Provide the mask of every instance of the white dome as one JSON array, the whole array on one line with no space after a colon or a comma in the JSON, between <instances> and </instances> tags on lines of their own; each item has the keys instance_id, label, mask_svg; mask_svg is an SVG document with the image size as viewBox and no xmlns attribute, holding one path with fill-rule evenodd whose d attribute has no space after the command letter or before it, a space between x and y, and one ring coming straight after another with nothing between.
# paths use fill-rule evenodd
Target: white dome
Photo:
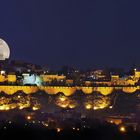
<instances>
[{"instance_id":1,"label":"white dome","mask_svg":"<svg viewBox=\"0 0 140 140\"><path fill-rule=\"evenodd\" d=\"M8 45L4 40L0 39L0 60L4 60L9 58L10 54L10 50Z\"/></svg>"}]
</instances>

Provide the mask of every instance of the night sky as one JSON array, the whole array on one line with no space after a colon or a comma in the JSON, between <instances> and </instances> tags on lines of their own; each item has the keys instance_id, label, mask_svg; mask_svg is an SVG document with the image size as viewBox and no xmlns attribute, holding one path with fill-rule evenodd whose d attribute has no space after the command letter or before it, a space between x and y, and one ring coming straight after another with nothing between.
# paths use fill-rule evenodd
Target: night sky
<instances>
[{"instance_id":1,"label":"night sky","mask_svg":"<svg viewBox=\"0 0 140 140\"><path fill-rule=\"evenodd\" d=\"M133 64L140 66L140 1L130 0L60 0L0 0L0 37L4 39L9 45L11 50L11 59L26 60L24 61L32 62L38 64L43 64L57 68L63 65L75 66L79 68L100 67L129 67Z\"/></svg>"}]
</instances>

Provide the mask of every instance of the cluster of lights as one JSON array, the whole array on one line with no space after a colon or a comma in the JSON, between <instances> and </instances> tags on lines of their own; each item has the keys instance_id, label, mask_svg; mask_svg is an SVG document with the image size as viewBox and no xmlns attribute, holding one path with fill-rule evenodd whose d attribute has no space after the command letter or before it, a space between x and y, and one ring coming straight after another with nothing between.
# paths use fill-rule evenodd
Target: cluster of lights
<instances>
[{"instance_id":1,"label":"cluster of lights","mask_svg":"<svg viewBox=\"0 0 140 140\"><path fill-rule=\"evenodd\" d=\"M87 98L84 104L85 108L85 109L90 110L91 109L96 110L100 110L108 107L108 105L110 109L114 106L109 106L110 102L109 97L108 97L101 96L97 98L89 97Z\"/></svg>"},{"instance_id":2,"label":"cluster of lights","mask_svg":"<svg viewBox=\"0 0 140 140\"><path fill-rule=\"evenodd\" d=\"M18 95L19 96L9 97L11 98L1 97L0 100L0 111L6 111L14 109L18 108L17 109L21 110L25 108L28 108L32 106L32 108L33 111L39 110L40 108L40 103L39 105L36 101L33 105L31 103L32 100L36 100L31 97L25 96L25 97ZM16 103L14 102L12 101L16 101Z\"/></svg>"},{"instance_id":3,"label":"cluster of lights","mask_svg":"<svg viewBox=\"0 0 140 140\"><path fill-rule=\"evenodd\" d=\"M110 102L109 97L100 96L100 97L93 99L92 100L93 96L92 95L92 98L87 98L84 102L85 109L90 110L90 109L97 110L103 109L109 107L110 109L114 106L109 106ZM56 98L55 104L60 107L65 108L75 108L77 106L77 102L74 100L70 98L63 95L59 96Z\"/></svg>"},{"instance_id":4,"label":"cluster of lights","mask_svg":"<svg viewBox=\"0 0 140 140\"><path fill-rule=\"evenodd\" d=\"M32 115L29 115L25 116L27 120L31 123L35 124L36 123L40 123L47 128L49 127L49 124L47 122L41 121L35 121L33 120L33 116ZM120 132L122 133L126 133L127 131L126 127L127 126L121 125L118 127ZM63 129L64 128L58 127L55 128L57 133L60 133ZM80 131L80 128L76 127L72 127L72 130L75 131ZM7 130L7 126L3 126L3 129L6 130ZM8 121L8 124L12 124L12 121ZM25 123L24 125L26 126L29 124ZM110 122L113 123L113 122L114 121ZM84 128L86 127L84 126L83 126Z\"/></svg>"},{"instance_id":5,"label":"cluster of lights","mask_svg":"<svg viewBox=\"0 0 140 140\"><path fill-rule=\"evenodd\" d=\"M89 110L91 109L96 110L100 110L105 108L108 107L103 105L97 106L95 106L89 103L86 103L85 106L86 109Z\"/></svg>"},{"instance_id":6,"label":"cluster of lights","mask_svg":"<svg viewBox=\"0 0 140 140\"><path fill-rule=\"evenodd\" d=\"M55 104L60 107L65 108L71 108L72 109L76 107L76 102L74 100L67 98L69 97L63 96L59 96L56 100Z\"/></svg>"}]
</instances>

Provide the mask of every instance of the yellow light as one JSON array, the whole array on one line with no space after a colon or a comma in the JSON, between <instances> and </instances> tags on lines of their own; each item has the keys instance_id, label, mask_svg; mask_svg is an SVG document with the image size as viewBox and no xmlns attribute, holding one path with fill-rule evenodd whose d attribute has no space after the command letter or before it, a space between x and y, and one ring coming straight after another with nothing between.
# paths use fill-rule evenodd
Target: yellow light
<instances>
[{"instance_id":1,"label":"yellow light","mask_svg":"<svg viewBox=\"0 0 140 140\"><path fill-rule=\"evenodd\" d=\"M76 105L75 104L71 104L70 103L69 108L71 108L71 109L76 107Z\"/></svg>"},{"instance_id":2,"label":"yellow light","mask_svg":"<svg viewBox=\"0 0 140 140\"><path fill-rule=\"evenodd\" d=\"M58 98L62 101L62 102L66 100L66 97L63 96L63 97Z\"/></svg>"},{"instance_id":3,"label":"yellow light","mask_svg":"<svg viewBox=\"0 0 140 140\"><path fill-rule=\"evenodd\" d=\"M102 109L106 108L103 106L98 107L101 109Z\"/></svg>"},{"instance_id":4,"label":"yellow light","mask_svg":"<svg viewBox=\"0 0 140 140\"><path fill-rule=\"evenodd\" d=\"M4 106L0 106L0 110L5 110Z\"/></svg>"},{"instance_id":5,"label":"yellow light","mask_svg":"<svg viewBox=\"0 0 140 140\"><path fill-rule=\"evenodd\" d=\"M34 110L34 111L39 109L39 108L34 106L33 108L32 106L32 110Z\"/></svg>"},{"instance_id":6,"label":"yellow light","mask_svg":"<svg viewBox=\"0 0 140 140\"><path fill-rule=\"evenodd\" d=\"M23 106L20 106L19 109L22 110L23 108Z\"/></svg>"},{"instance_id":7,"label":"yellow light","mask_svg":"<svg viewBox=\"0 0 140 140\"><path fill-rule=\"evenodd\" d=\"M92 105L90 104L88 104L84 107L87 109L91 109L92 107Z\"/></svg>"},{"instance_id":8,"label":"yellow light","mask_svg":"<svg viewBox=\"0 0 140 140\"><path fill-rule=\"evenodd\" d=\"M10 107L6 105L2 105L4 106L0 106L0 110L7 110L5 111L10 110Z\"/></svg>"},{"instance_id":9,"label":"yellow light","mask_svg":"<svg viewBox=\"0 0 140 140\"><path fill-rule=\"evenodd\" d=\"M6 110L9 110L10 108L8 106L4 109Z\"/></svg>"},{"instance_id":10,"label":"yellow light","mask_svg":"<svg viewBox=\"0 0 140 140\"><path fill-rule=\"evenodd\" d=\"M20 95L18 95L18 98L20 98Z\"/></svg>"},{"instance_id":11,"label":"yellow light","mask_svg":"<svg viewBox=\"0 0 140 140\"><path fill-rule=\"evenodd\" d=\"M96 110L99 108L95 106L94 105L93 109Z\"/></svg>"},{"instance_id":12,"label":"yellow light","mask_svg":"<svg viewBox=\"0 0 140 140\"><path fill-rule=\"evenodd\" d=\"M67 104L62 104L61 106L62 108L66 108L67 106Z\"/></svg>"},{"instance_id":13,"label":"yellow light","mask_svg":"<svg viewBox=\"0 0 140 140\"><path fill-rule=\"evenodd\" d=\"M118 129L122 132L126 132L126 128L123 126L122 126Z\"/></svg>"}]
</instances>

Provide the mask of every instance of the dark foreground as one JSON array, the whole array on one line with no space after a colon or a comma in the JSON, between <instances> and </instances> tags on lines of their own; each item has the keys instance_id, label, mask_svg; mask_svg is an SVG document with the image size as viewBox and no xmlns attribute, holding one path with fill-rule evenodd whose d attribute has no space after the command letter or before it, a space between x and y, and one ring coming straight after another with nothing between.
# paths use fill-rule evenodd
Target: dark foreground
<instances>
[{"instance_id":1,"label":"dark foreground","mask_svg":"<svg viewBox=\"0 0 140 140\"><path fill-rule=\"evenodd\" d=\"M95 128L84 128L65 129L61 130L57 129L52 129L40 128L40 127L35 125L33 126L14 125L7 126L0 129L0 138L3 139L15 139L13 140L19 139L17 140L24 139L43 140L68 140L66 139L74 140L78 140L82 139L89 140L87 139L96 140L140 140L140 133L132 130L133 129L129 128L124 132L119 131L118 127L114 126L116 125L105 124L103 125L98 126Z\"/></svg>"}]
</instances>

